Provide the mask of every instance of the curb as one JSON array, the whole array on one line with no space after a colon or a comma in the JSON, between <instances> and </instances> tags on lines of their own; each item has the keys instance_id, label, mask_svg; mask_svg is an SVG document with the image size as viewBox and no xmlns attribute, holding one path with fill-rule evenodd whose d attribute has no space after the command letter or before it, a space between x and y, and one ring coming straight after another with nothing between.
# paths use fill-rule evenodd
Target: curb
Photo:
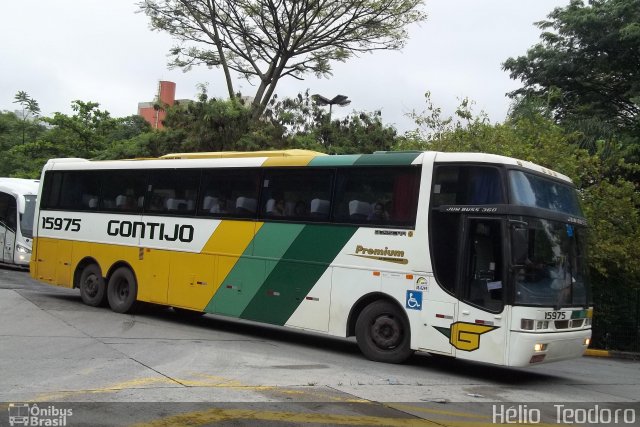
<instances>
[{"instance_id":1,"label":"curb","mask_svg":"<svg viewBox=\"0 0 640 427\"><path fill-rule=\"evenodd\" d=\"M640 360L640 354L638 353L617 351L606 350L594 349L587 349L584 354L584 356L591 357L615 358L619 359L636 360Z\"/></svg>"}]
</instances>

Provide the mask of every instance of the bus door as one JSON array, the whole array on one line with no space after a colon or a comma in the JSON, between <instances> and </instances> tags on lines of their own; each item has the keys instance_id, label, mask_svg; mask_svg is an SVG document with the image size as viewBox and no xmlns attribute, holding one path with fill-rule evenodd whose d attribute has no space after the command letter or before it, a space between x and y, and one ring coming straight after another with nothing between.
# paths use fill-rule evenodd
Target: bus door
<instances>
[{"instance_id":1,"label":"bus door","mask_svg":"<svg viewBox=\"0 0 640 427\"><path fill-rule=\"evenodd\" d=\"M0 260L5 263L14 263L14 255L16 234L17 216L17 208L16 199L12 196L5 193L0 193L0 242L2 254L2 258Z\"/></svg>"},{"instance_id":2,"label":"bus door","mask_svg":"<svg viewBox=\"0 0 640 427\"><path fill-rule=\"evenodd\" d=\"M463 228L464 238L460 256L460 274L456 291L458 298L458 306L456 322L451 325L451 344L457 349L456 354L459 358L498 364L505 363L506 339L508 335L508 316L504 313L506 292L504 287L506 274L505 265L505 221L501 218L486 218L470 217L465 219Z\"/></svg>"}]
</instances>

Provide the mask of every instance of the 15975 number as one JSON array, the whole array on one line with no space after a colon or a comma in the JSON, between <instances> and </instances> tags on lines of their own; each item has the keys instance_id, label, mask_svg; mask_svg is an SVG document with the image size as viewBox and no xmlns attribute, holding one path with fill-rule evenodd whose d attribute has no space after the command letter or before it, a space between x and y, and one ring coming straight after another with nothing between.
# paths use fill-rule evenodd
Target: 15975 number
<instances>
[{"instance_id":1,"label":"15975 number","mask_svg":"<svg viewBox=\"0 0 640 427\"><path fill-rule=\"evenodd\" d=\"M42 219L42 228L47 230L60 230L76 232L81 230L81 219L62 218L44 217Z\"/></svg>"},{"instance_id":2,"label":"15975 number","mask_svg":"<svg viewBox=\"0 0 640 427\"><path fill-rule=\"evenodd\" d=\"M566 318L566 312L558 311L554 311L552 312L545 312L545 320L565 320Z\"/></svg>"}]
</instances>

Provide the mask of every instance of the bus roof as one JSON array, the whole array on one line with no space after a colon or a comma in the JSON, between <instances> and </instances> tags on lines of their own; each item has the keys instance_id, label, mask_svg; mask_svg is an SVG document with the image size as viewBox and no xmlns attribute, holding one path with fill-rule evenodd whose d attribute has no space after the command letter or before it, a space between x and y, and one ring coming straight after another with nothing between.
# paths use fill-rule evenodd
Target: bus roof
<instances>
[{"instance_id":1,"label":"bus roof","mask_svg":"<svg viewBox=\"0 0 640 427\"><path fill-rule=\"evenodd\" d=\"M24 213L25 209L25 201L24 196L27 195L37 196L39 187L39 181L31 179L11 178L2 178L0 180L0 191L12 195L16 198L18 210L20 213Z\"/></svg>"},{"instance_id":2,"label":"bus roof","mask_svg":"<svg viewBox=\"0 0 640 427\"><path fill-rule=\"evenodd\" d=\"M482 153L464 152L436 152L435 162L454 162L477 163L484 163L503 164L523 167L551 177L569 182L573 182L568 176L531 162L500 155Z\"/></svg>"},{"instance_id":3,"label":"bus roof","mask_svg":"<svg viewBox=\"0 0 640 427\"><path fill-rule=\"evenodd\" d=\"M281 157L304 156L324 156L328 154L310 150L296 149L290 149L288 150L279 150L244 152L233 151L213 152L176 153L167 154L160 157L162 159L199 159L222 158L235 158L258 157Z\"/></svg>"},{"instance_id":4,"label":"bus roof","mask_svg":"<svg viewBox=\"0 0 640 427\"><path fill-rule=\"evenodd\" d=\"M0 177L0 191L11 194L15 196L22 195L37 195L39 186L39 180L16 178L8 178Z\"/></svg>"},{"instance_id":5,"label":"bus roof","mask_svg":"<svg viewBox=\"0 0 640 427\"><path fill-rule=\"evenodd\" d=\"M223 152L172 153L156 158L97 161L88 161L84 159L50 159L45 169L127 169L131 168L148 169L206 167L252 167L287 166L380 166L421 164L427 155L436 162L454 162L504 164L523 167L564 181L571 182L570 178L562 174L530 162L493 154L476 153L408 151L381 151L371 154L330 155L310 150L292 149L290 150L280 150L245 152L228 151Z\"/></svg>"}]
</instances>

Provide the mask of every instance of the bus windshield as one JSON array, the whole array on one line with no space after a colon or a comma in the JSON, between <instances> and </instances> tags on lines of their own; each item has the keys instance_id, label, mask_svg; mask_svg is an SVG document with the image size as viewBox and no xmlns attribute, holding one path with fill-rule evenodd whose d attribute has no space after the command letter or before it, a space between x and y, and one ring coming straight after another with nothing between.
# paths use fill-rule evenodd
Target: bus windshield
<instances>
[{"instance_id":1,"label":"bus windshield","mask_svg":"<svg viewBox=\"0 0 640 427\"><path fill-rule=\"evenodd\" d=\"M569 306L586 306L589 301L588 282L588 273L586 257L586 236L584 228L561 222L542 219L524 218L525 227L512 229L512 243L515 271L515 303L519 305L548 306L558 307Z\"/></svg>"},{"instance_id":2,"label":"bus windshield","mask_svg":"<svg viewBox=\"0 0 640 427\"><path fill-rule=\"evenodd\" d=\"M509 177L512 203L519 205L542 208L582 217L583 215L578 200L576 191L572 186L536 175L512 169L509 173Z\"/></svg>"},{"instance_id":3,"label":"bus windshield","mask_svg":"<svg viewBox=\"0 0 640 427\"><path fill-rule=\"evenodd\" d=\"M20 226L23 237L28 238L33 238L33 228L34 216L36 201L37 196L33 195L24 195L25 203L25 209L24 213L20 215Z\"/></svg>"}]
</instances>

